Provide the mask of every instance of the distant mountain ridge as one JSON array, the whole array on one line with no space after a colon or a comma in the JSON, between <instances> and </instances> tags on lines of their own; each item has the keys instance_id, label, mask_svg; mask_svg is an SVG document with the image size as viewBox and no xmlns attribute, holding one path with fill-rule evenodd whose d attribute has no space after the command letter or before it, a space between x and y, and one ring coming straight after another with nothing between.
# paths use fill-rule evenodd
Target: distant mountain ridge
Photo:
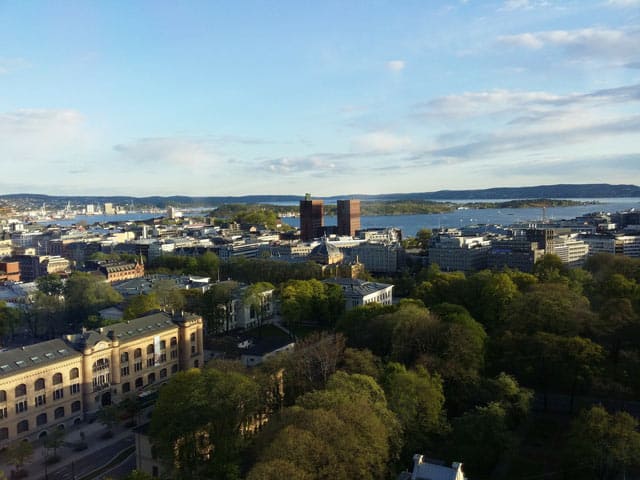
<instances>
[{"instance_id":1,"label":"distant mountain ridge","mask_svg":"<svg viewBox=\"0 0 640 480\"><path fill-rule=\"evenodd\" d=\"M640 187L635 185L585 184L559 184L523 187L501 187L485 189L463 190L441 190L433 192L399 193L370 195L372 194L349 194L323 197L321 196L313 197L330 201L347 198L367 200L461 200L512 199L561 198L609 198L640 197ZM64 196L25 193L0 195L0 199L11 200L20 200L36 204L58 204L70 202L78 204L102 203L109 202L120 205L131 204L154 206L161 208L171 205L188 207L213 206L225 203L265 203L294 202L302 199L304 195L255 195L233 196L209 196L205 197L191 196L152 196L144 197L122 196L86 196L82 195Z\"/></svg>"}]
</instances>

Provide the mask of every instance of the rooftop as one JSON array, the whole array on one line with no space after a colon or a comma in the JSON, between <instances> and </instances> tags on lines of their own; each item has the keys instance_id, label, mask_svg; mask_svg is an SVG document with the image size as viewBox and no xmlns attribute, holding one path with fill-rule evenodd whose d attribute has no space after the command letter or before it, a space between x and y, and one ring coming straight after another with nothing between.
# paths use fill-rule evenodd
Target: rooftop
<instances>
[{"instance_id":1,"label":"rooftop","mask_svg":"<svg viewBox=\"0 0 640 480\"><path fill-rule=\"evenodd\" d=\"M0 377L12 375L19 371L25 371L36 368L40 368L45 365L58 362L62 359L68 358L81 357L81 354L61 339L55 339L27 346L0 352Z\"/></svg>"}]
</instances>

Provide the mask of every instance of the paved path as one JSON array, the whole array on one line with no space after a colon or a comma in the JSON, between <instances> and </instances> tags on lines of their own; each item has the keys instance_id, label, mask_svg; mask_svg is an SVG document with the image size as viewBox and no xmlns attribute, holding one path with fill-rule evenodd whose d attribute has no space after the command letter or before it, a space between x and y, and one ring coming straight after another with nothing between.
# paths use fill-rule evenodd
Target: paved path
<instances>
[{"instance_id":1,"label":"paved path","mask_svg":"<svg viewBox=\"0 0 640 480\"><path fill-rule=\"evenodd\" d=\"M41 442L34 442L34 453L30 460L25 463L25 468L29 473L28 480L76 480L89 473L107 464L124 449L135 444L132 430L119 426L114 427L114 436L109 439L102 439L102 435L105 431L105 427L96 421L92 423L83 423L69 430L65 437L65 446L58 448L57 453L61 460L56 464L45 466L44 461L46 450ZM88 448L82 451L76 451L72 448L73 444L81 440L81 432L84 435ZM4 471L8 479L13 466L0 464L0 470Z\"/></svg>"}]
</instances>

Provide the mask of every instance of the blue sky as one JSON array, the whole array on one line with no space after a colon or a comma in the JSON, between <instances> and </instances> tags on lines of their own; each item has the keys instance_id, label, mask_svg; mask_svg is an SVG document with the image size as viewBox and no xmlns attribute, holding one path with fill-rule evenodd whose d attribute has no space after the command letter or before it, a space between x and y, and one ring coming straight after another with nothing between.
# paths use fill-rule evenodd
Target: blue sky
<instances>
[{"instance_id":1,"label":"blue sky","mask_svg":"<svg viewBox=\"0 0 640 480\"><path fill-rule=\"evenodd\" d=\"M640 0L555 1L551 0L450 1L370 0L308 2L292 1L0 1L0 193L173 195L312 194L317 195L406 192L562 183L640 183Z\"/></svg>"}]
</instances>

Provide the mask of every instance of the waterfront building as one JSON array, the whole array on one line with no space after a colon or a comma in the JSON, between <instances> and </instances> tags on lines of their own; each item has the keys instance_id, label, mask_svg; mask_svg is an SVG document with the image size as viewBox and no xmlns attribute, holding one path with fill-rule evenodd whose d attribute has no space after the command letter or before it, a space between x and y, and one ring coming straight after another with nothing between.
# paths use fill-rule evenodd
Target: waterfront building
<instances>
[{"instance_id":1,"label":"waterfront building","mask_svg":"<svg viewBox=\"0 0 640 480\"><path fill-rule=\"evenodd\" d=\"M488 253L487 262L488 269L499 270L505 268L517 269L521 271L531 273L536 262L544 256L544 250L538 247L537 242L528 241L525 237L521 236L510 238L503 238L492 240L490 249Z\"/></svg>"},{"instance_id":2,"label":"waterfront building","mask_svg":"<svg viewBox=\"0 0 640 480\"><path fill-rule=\"evenodd\" d=\"M340 235L355 237L356 231L360 229L360 200L337 200L337 234Z\"/></svg>"},{"instance_id":3,"label":"waterfront building","mask_svg":"<svg viewBox=\"0 0 640 480\"><path fill-rule=\"evenodd\" d=\"M300 217L300 235L302 240L306 242L310 241L321 236L324 223L324 209L322 200L312 200L311 195L307 193L304 200L301 200L299 205Z\"/></svg>"},{"instance_id":4,"label":"waterfront building","mask_svg":"<svg viewBox=\"0 0 640 480\"><path fill-rule=\"evenodd\" d=\"M155 388L179 371L203 366L203 324L200 316L181 313L175 316L161 311L136 319L32 345L0 352L0 448L15 440L40 438L57 428L65 428L89 418L102 407L121 401L124 396Z\"/></svg>"}]
</instances>

